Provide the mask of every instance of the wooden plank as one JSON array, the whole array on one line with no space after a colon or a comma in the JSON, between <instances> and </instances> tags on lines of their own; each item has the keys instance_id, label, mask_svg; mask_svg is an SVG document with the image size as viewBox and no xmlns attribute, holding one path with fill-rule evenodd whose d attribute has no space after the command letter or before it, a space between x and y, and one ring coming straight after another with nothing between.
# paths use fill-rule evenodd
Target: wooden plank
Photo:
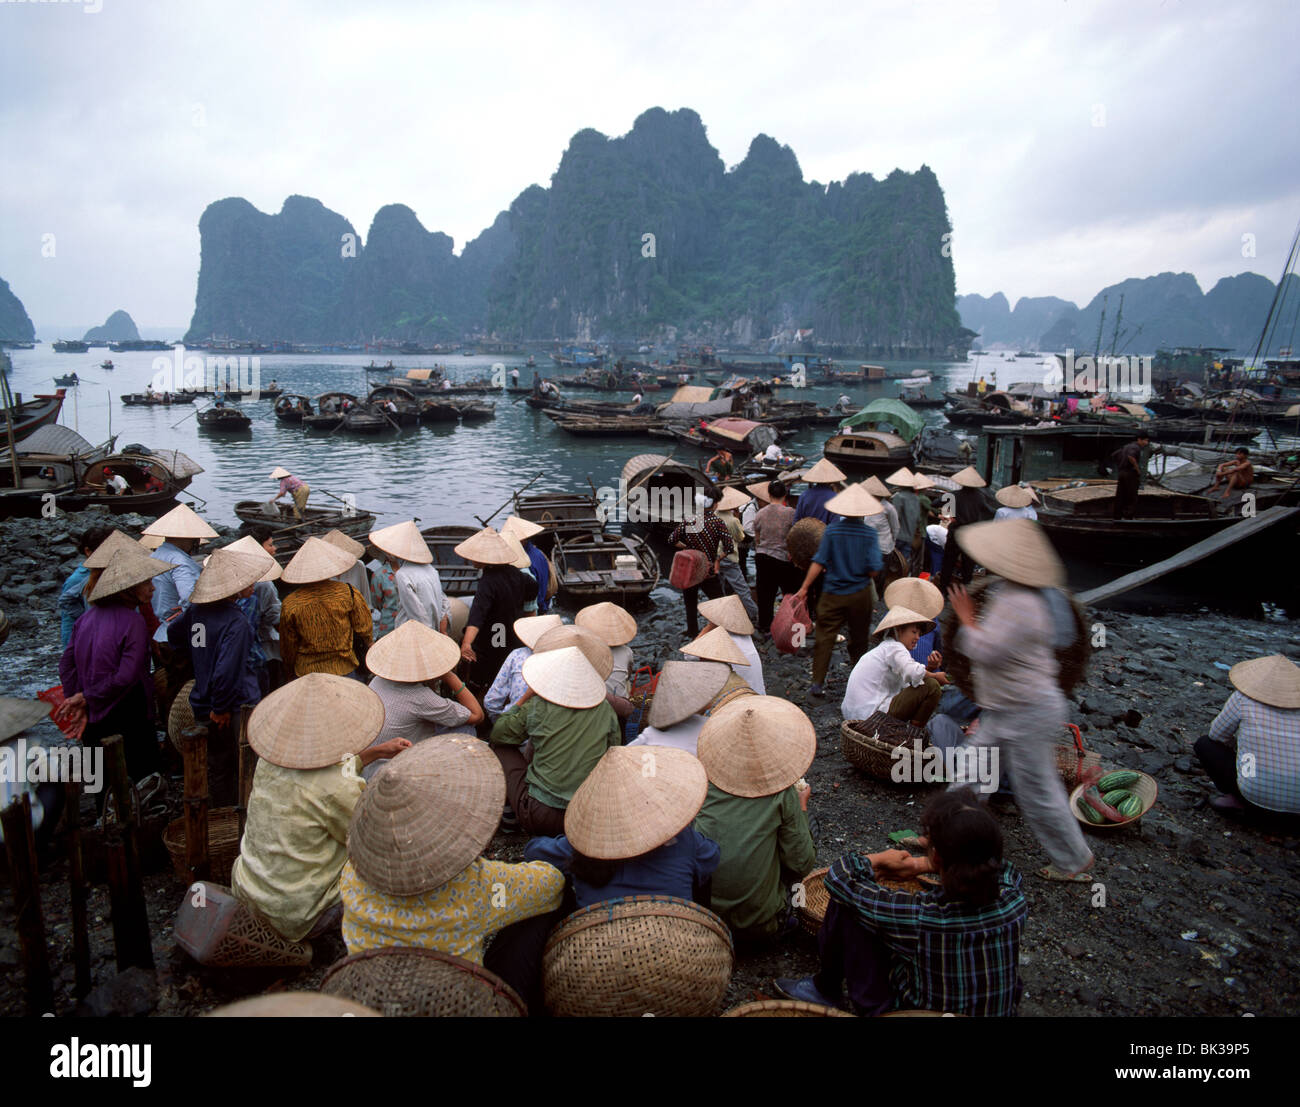
<instances>
[{"instance_id":1,"label":"wooden plank","mask_svg":"<svg viewBox=\"0 0 1300 1107\"><path fill-rule=\"evenodd\" d=\"M1273 506L1253 517L1232 525L1160 562L1135 571L1094 589L1078 594L1075 598L1084 605L1095 605L1142 586L1170 573L1200 561L1297 514L1300 507Z\"/></svg>"}]
</instances>

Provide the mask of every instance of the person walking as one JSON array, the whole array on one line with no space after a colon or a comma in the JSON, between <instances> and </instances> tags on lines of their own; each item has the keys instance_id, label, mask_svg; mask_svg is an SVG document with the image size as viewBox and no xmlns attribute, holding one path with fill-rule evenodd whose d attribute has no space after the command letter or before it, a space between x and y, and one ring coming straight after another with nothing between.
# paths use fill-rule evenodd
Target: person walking
<instances>
[{"instance_id":1,"label":"person walking","mask_svg":"<svg viewBox=\"0 0 1300 1107\"><path fill-rule=\"evenodd\" d=\"M973 467L968 467L953 475L951 479L960 486L956 495L955 515L948 528L940 577L939 588L946 594L954 575L958 575L963 585L968 584L973 576L975 564L965 552L964 548L953 540L962 527L988 519L988 514L981 489L987 486L986 482Z\"/></svg>"},{"instance_id":2,"label":"person walking","mask_svg":"<svg viewBox=\"0 0 1300 1107\"><path fill-rule=\"evenodd\" d=\"M693 549L703 554L707 563L707 572L700 584L682 589L688 636L693 639L699 636L698 603L700 590L711 598L719 598L724 594L719 569L721 559L734 549L734 542L726 525L714 511L714 498L706 491L696 497L696 517L680 524L669 535L668 546L678 549Z\"/></svg>"},{"instance_id":3,"label":"person walking","mask_svg":"<svg viewBox=\"0 0 1300 1107\"><path fill-rule=\"evenodd\" d=\"M294 516L300 520L304 518L304 512L310 492L310 487L303 481L282 467L276 467L270 475L270 479L279 480L279 490L272 502L278 501L287 494L292 496Z\"/></svg>"},{"instance_id":4,"label":"person walking","mask_svg":"<svg viewBox=\"0 0 1300 1107\"><path fill-rule=\"evenodd\" d=\"M847 478L845 474L831 462L823 458L804 474L802 478L809 487L799 496L795 511L794 523L810 517L827 524L833 520L827 506Z\"/></svg>"},{"instance_id":5,"label":"person walking","mask_svg":"<svg viewBox=\"0 0 1300 1107\"><path fill-rule=\"evenodd\" d=\"M786 539L794 522L795 512L788 502L788 491L784 482L778 479L749 487L757 499L767 501L754 518L757 627L760 635L770 634L774 614L773 609L778 591L783 597L798 591L802 578L798 570L791 562Z\"/></svg>"},{"instance_id":6,"label":"person walking","mask_svg":"<svg viewBox=\"0 0 1300 1107\"><path fill-rule=\"evenodd\" d=\"M1150 434L1145 430L1139 430L1136 439L1120 449L1113 457L1118 466L1113 514L1114 520L1132 519L1136 508L1143 469L1142 463L1143 451L1150 445Z\"/></svg>"},{"instance_id":7,"label":"person walking","mask_svg":"<svg viewBox=\"0 0 1300 1107\"><path fill-rule=\"evenodd\" d=\"M759 616L741 565L740 555L746 537L736 511L751 503L753 498L733 487L726 487L715 509L727 528L734 548L719 561L719 572L725 587L737 596L752 621Z\"/></svg>"}]
</instances>

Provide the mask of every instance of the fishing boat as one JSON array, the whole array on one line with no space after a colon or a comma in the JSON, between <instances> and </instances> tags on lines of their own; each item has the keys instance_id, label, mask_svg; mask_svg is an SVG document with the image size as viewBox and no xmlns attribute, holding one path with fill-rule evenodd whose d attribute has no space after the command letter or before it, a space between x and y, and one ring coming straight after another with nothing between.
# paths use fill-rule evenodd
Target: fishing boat
<instances>
[{"instance_id":1,"label":"fishing boat","mask_svg":"<svg viewBox=\"0 0 1300 1107\"><path fill-rule=\"evenodd\" d=\"M183 404L193 404L198 394L193 392L146 392L144 393L130 393L121 395L121 402L127 406L169 406Z\"/></svg>"},{"instance_id":2,"label":"fishing boat","mask_svg":"<svg viewBox=\"0 0 1300 1107\"><path fill-rule=\"evenodd\" d=\"M457 406L463 423L481 422L495 418L495 404L481 401L470 401L466 402L459 402Z\"/></svg>"},{"instance_id":3,"label":"fishing boat","mask_svg":"<svg viewBox=\"0 0 1300 1107\"><path fill-rule=\"evenodd\" d=\"M303 508L302 518L296 514L292 502L245 500L236 503L234 511L246 531L249 526L258 525L270 527L274 534L277 561L286 565L307 537L323 535L336 528L363 543L374 525L375 515L366 509L345 507L340 509L312 507Z\"/></svg>"},{"instance_id":4,"label":"fishing boat","mask_svg":"<svg viewBox=\"0 0 1300 1107\"><path fill-rule=\"evenodd\" d=\"M12 426L12 441L18 442L29 436L39 428L56 422L67 394L61 387L54 395L38 394L34 400L23 401L21 393L12 394L12 407L1 416L0 431L4 435L5 441L9 441L10 425Z\"/></svg>"},{"instance_id":5,"label":"fishing boat","mask_svg":"<svg viewBox=\"0 0 1300 1107\"><path fill-rule=\"evenodd\" d=\"M912 466L914 459L911 444L924 427L924 420L901 401L881 397L842 422L839 431L828 439L823 449L824 457L843 469L868 474L884 475L904 466Z\"/></svg>"},{"instance_id":6,"label":"fishing boat","mask_svg":"<svg viewBox=\"0 0 1300 1107\"><path fill-rule=\"evenodd\" d=\"M59 387L76 387L79 383L79 377L74 371L72 374L64 376L57 376L53 378L55 384Z\"/></svg>"},{"instance_id":7,"label":"fishing boat","mask_svg":"<svg viewBox=\"0 0 1300 1107\"><path fill-rule=\"evenodd\" d=\"M714 486L712 480L697 467L663 454L639 454L628 460L622 470L624 497L616 511L625 514L629 522L644 524L653 529L666 531L694 516L696 494Z\"/></svg>"},{"instance_id":8,"label":"fishing boat","mask_svg":"<svg viewBox=\"0 0 1300 1107\"><path fill-rule=\"evenodd\" d=\"M251 430L251 418L237 407L223 405L219 407L215 405L198 411L197 420L200 427L206 430L216 432L241 432Z\"/></svg>"},{"instance_id":9,"label":"fishing boat","mask_svg":"<svg viewBox=\"0 0 1300 1107\"><path fill-rule=\"evenodd\" d=\"M454 401L430 398L423 400L420 410L420 421L427 424L448 423L458 423L461 414L458 406Z\"/></svg>"},{"instance_id":10,"label":"fishing boat","mask_svg":"<svg viewBox=\"0 0 1300 1107\"><path fill-rule=\"evenodd\" d=\"M619 417L597 416L549 411L544 412L553 421L557 428L575 436L590 437L616 437L632 435L647 435L664 426L656 416L635 416L627 415Z\"/></svg>"},{"instance_id":11,"label":"fishing boat","mask_svg":"<svg viewBox=\"0 0 1300 1107\"><path fill-rule=\"evenodd\" d=\"M772 425L734 417L721 417L692 426L667 425L661 433L667 433L681 441L708 450L725 449L736 454L760 454L778 441L781 432Z\"/></svg>"},{"instance_id":12,"label":"fishing boat","mask_svg":"<svg viewBox=\"0 0 1300 1107\"><path fill-rule=\"evenodd\" d=\"M433 556L433 566L438 572L444 593L449 596L473 596L481 575L481 569L457 554L453 548L479 532L474 528L465 526L437 526L420 530Z\"/></svg>"},{"instance_id":13,"label":"fishing boat","mask_svg":"<svg viewBox=\"0 0 1300 1107\"><path fill-rule=\"evenodd\" d=\"M316 414L304 414L301 422L305 429L333 431L341 426L344 420L344 405L354 405L359 401L355 395L349 393L336 391L320 394L315 399Z\"/></svg>"},{"instance_id":14,"label":"fishing boat","mask_svg":"<svg viewBox=\"0 0 1300 1107\"><path fill-rule=\"evenodd\" d=\"M978 428L989 426L1024 425L1037 422L1041 416L1034 412L1030 403L1015 397L1004 391L994 391L973 397L947 392L944 399L952 400L956 397L956 405L946 413L947 422L955 426Z\"/></svg>"},{"instance_id":15,"label":"fishing boat","mask_svg":"<svg viewBox=\"0 0 1300 1107\"><path fill-rule=\"evenodd\" d=\"M914 462L912 468L929 476L950 475L972 465L975 455L974 445L945 427L925 426L912 444Z\"/></svg>"},{"instance_id":16,"label":"fishing boat","mask_svg":"<svg viewBox=\"0 0 1300 1107\"><path fill-rule=\"evenodd\" d=\"M600 533L603 529L605 518L601 503L593 495L566 493L539 493L527 496L516 494L513 498L515 515L543 527L544 531L531 539L537 548L549 554L558 538L573 539Z\"/></svg>"},{"instance_id":17,"label":"fishing boat","mask_svg":"<svg viewBox=\"0 0 1300 1107\"><path fill-rule=\"evenodd\" d=\"M100 363L100 368L103 370L114 370L114 363L109 358Z\"/></svg>"},{"instance_id":18,"label":"fishing boat","mask_svg":"<svg viewBox=\"0 0 1300 1107\"><path fill-rule=\"evenodd\" d=\"M274 412L277 421L292 425L302 425L305 417L315 412L308 397L302 394L290 393L284 393L275 401Z\"/></svg>"},{"instance_id":19,"label":"fishing boat","mask_svg":"<svg viewBox=\"0 0 1300 1107\"><path fill-rule=\"evenodd\" d=\"M72 492L76 486L75 467L70 459L54 460L46 458L20 457L16 463L18 470L17 479L14 473L15 462L7 460L0 472L0 519L15 518L39 518L51 495L57 505L60 497Z\"/></svg>"},{"instance_id":20,"label":"fishing boat","mask_svg":"<svg viewBox=\"0 0 1300 1107\"><path fill-rule=\"evenodd\" d=\"M581 604L609 601L628 607L644 603L659 581L660 573L657 558L647 542L635 537L606 534L596 534L584 537L560 538L556 540L552 556L558 580L559 593Z\"/></svg>"},{"instance_id":21,"label":"fishing boat","mask_svg":"<svg viewBox=\"0 0 1300 1107\"><path fill-rule=\"evenodd\" d=\"M381 409L388 418L400 426L413 426L419 423L422 400L409 389L390 385L381 385L372 389L367 398L367 404L376 409Z\"/></svg>"},{"instance_id":22,"label":"fishing boat","mask_svg":"<svg viewBox=\"0 0 1300 1107\"><path fill-rule=\"evenodd\" d=\"M88 351L90 347L87 342L75 340L60 340L53 343L53 348L54 352L63 353L84 353Z\"/></svg>"},{"instance_id":23,"label":"fishing boat","mask_svg":"<svg viewBox=\"0 0 1300 1107\"><path fill-rule=\"evenodd\" d=\"M806 460L805 455L792 453L783 453L779 458L769 460L758 454L746 460L737 471L737 475L741 480L742 485L760 480L777 479L780 475L802 467Z\"/></svg>"},{"instance_id":24,"label":"fishing boat","mask_svg":"<svg viewBox=\"0 0 1300 1107\"><path fill-rule=\"evenodd\" d=\"M353 404L343 416L341 428L345 433L364 435L374 435L399 430L400 428L395 416L391 415L379 405L365 404Z\"/></svg>"},{"instance_id":25,"label":"fishing boat","mask_svg":"<svg viewBox=\"0 0 1300 1107\"><path fill-rule=\"evenodd\" d=\"M131 451L110 455L84 468L74 491L58 499L59 506L69 511L78 511L93 507L102 507L114 514L137 513L157 516L165 513L175 502L179 493L189 486L194 476L203 471L202 467L180 451L148 452ZM113 494L107 486L106 468L126 480L129 486L128 492Z\"/></svg>"},{"instance_id":26,"label":"fishing boat","mask_svg":"<svg viewBox=\"0 0 1300 1107\"><path fill-rule=\"evenodd\" d=\"M942 393L931 395L930 391L933 381L929 374L922 374L899 380L899 398L913 408L935 408L942 407L948 402Z\"/></svg>"}]
</instances>

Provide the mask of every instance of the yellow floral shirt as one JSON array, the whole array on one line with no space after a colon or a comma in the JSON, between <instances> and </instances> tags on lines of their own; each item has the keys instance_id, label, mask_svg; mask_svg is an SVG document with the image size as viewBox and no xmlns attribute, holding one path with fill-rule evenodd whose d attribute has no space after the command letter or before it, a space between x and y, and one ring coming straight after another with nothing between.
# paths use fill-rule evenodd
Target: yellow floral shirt
<instances>
[{"instance_id":1,"label":"yellow floral shirt","mask_svg":"<svg viewBox=\"0 0 1300 1107\"><path fill-rule=\"evenodd\" d=\"M485 938L514 923L559 908L565 884L563 873L547 862L506 863L479 858L447 883L427 893L411 896L390 895L371 888L360 878L349 861L342 870L340 889L344 906L343 936L350 954L377 948L400 946L435 949L482 964Z\"/></svg>"}]
</instances>

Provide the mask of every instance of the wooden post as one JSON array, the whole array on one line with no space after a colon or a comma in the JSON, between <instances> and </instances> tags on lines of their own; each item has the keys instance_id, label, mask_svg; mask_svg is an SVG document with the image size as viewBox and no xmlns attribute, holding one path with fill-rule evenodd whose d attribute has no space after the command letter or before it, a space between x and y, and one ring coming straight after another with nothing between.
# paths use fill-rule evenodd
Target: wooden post
<instances>
[{"instance_id":1,"label":"wooden post","mask_svg":"<svg viewBox=\"0 0 1300 1107\"><path fill-rule=\"evenodd\" d=\"M9 870L24 969L25 987L29 1014L38 1016L53 1012L53 992L40 899L36 852L31 814L31 796L25 791L0 813Z\"/></svg>"},{"instance_id":2,"label":"wooden post","mask_svg":"<svg viewBox=\"0 0 1300 1107\"><path fill-rule=\"evenodd\" d=\"M137 840L137 828L131 800L133 789L127 772L123 739L119 734L103 740L109 780L117 811L117 822L105 826L112 922L118 971L135 966L152 969L154 964Z\"/></svg>"},{"instance_id":3,"label":"wooden post","mask_svg":"<svg viewBox=\"0 0 1300 1107\"><path fill-rule=\"evenodd\" d=\"M183 730L181 737L182 752L184 763L184 812L186 851L186 864L192 881L206 880L210 870L208 827L209 805L207 762L208 728L202 724Z\"/></svg>"},{"instance_id":4,"label":"wooden post","mask_svg":"<svg viewBox=\"0 0 1300 1107\"><path fill-rule=\"evenodd\" d=\"M70 903L75 973L74 993L79 1000L91 990L91 980L87 905L88 897L88 886L85 878L80 829L81 784L75 781L67 781L65 785L65 815L69 864Z\"/></svg>"},{"instance_id":5,"label":"wooden post","mask_svg":"<svg viewBox=\"0 0 1300 1107\"><path fill-rule=\"evenodd\" d=\"M248 732L249 720L253 711L253 705L243 704L240 709L238 733L238 809L240 837L242 838L246 821L248 804L252 789L254 775L258 758L248 741Z\"/></svg>"}]
</instances>

